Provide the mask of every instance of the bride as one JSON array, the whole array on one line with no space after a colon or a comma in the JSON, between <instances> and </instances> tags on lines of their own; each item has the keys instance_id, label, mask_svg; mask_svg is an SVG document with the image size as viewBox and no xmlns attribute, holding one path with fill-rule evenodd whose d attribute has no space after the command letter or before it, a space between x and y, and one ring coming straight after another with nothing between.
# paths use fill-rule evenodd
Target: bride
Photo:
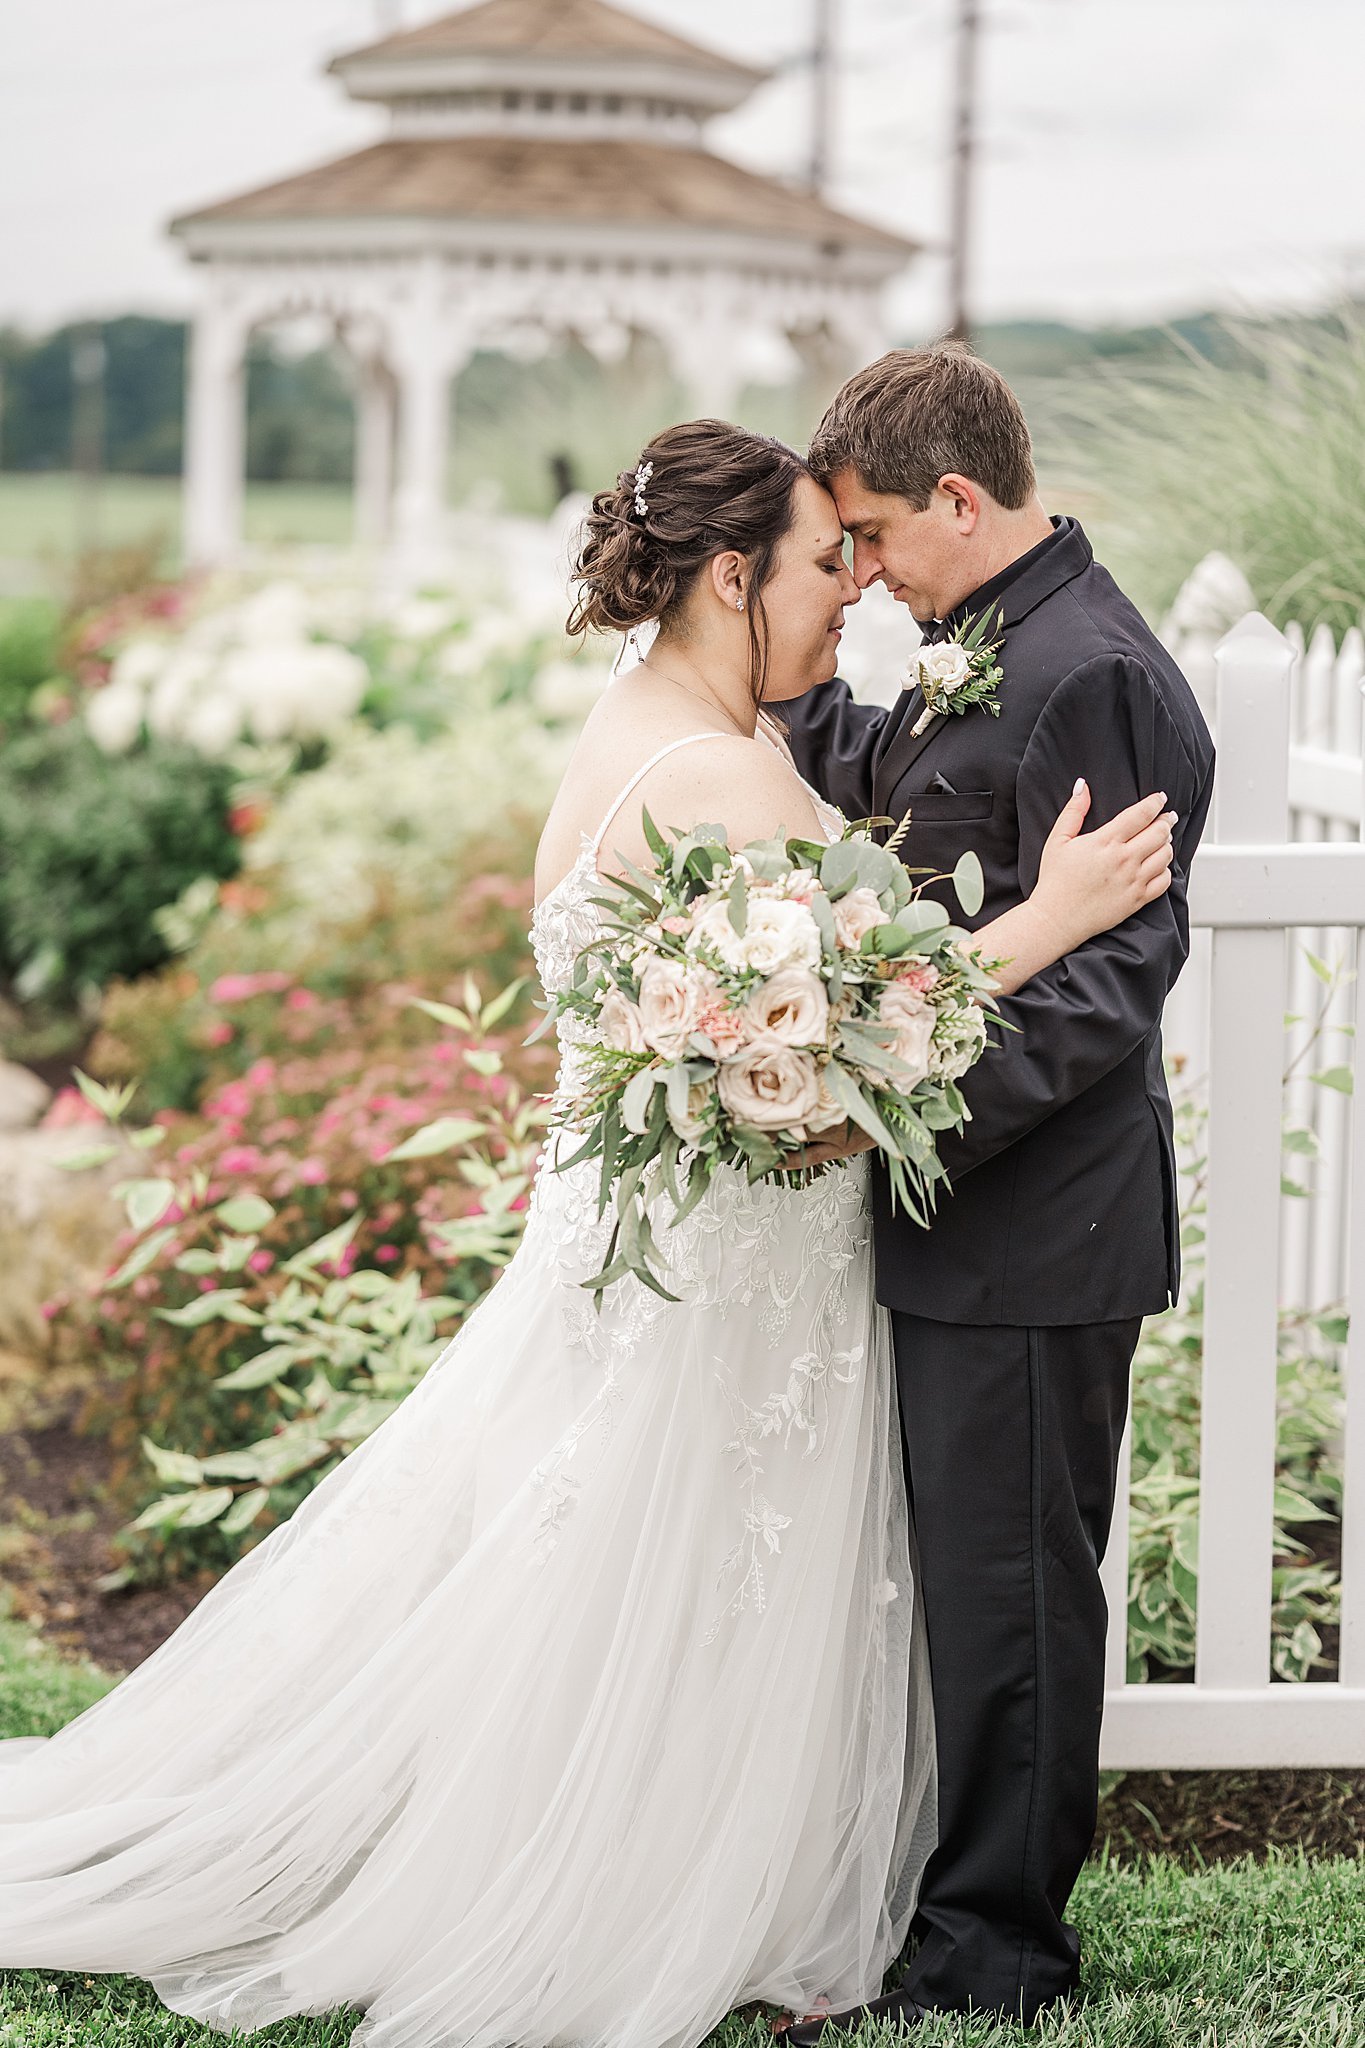
<instances>
[{"instance_id":1,"label":"bride","mask_svg":"<svg viewBox=\"0 0 1365 2048\"><path fill-rule=\"evenodd\" d=\"M152 1657L53 1738L0 1743L0 1964L146 1977L167 2006L224 2031L352 2005L369 2048L692 2048L737 2004L850 2005L875 1995L901 1945L935 1827L930 1696L912 1567L887 1319L873 1299L865 1159L857 1138L810 1155L831 1164L808 1184L747 1183L729 1169L663 1246L680 1306L623 1279L598 1316L581 1284L603 1258L592 1166L557 1173L552 1139L517 1256L407 1402L222 1579ZM595 923L595 876L644 851L640 804L668 825L723 820L733 842L782 833L836 837L842 819L795 774L769 707L832 678L845 608L857 599L833 502L786 447L709 420L664 432L587 519L575 627L660 626L646 659L610 685L590 715L540 841L532 938L544 984L560 987ZM979 934L1007 990L1165 888L1170 838L1156 797L1082 837L1083 791L1057 822L1034 895Z\"/></svg>"}]
</instances>

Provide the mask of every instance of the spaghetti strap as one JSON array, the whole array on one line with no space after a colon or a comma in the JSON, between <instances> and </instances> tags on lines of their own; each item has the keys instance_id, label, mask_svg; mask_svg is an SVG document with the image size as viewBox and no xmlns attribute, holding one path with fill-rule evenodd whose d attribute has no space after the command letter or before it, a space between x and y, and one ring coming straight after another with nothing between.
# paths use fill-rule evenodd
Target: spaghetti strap
<instances>
[{"instance_id":1,"label":"spaghetti strap","mask_svg":"<svg viewBox=\"0 0 1365 2048\"><path fill-rule=\"evenodd\" d=\"M716 730L697 732L668 742L644 762L634 773L608 809L591 841L592 854L596 857L607 828L629 794L650 770L671 752L695 741L716 738L733 738L734 734Z\"/></svg>"}]
</instances>

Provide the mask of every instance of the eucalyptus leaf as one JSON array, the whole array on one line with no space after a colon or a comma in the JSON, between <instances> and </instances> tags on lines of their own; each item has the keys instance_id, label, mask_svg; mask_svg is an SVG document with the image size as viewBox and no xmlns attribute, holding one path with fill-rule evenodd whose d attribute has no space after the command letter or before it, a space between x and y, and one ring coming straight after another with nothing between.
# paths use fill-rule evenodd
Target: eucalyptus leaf
<instances>
[{"instance_id":1,"label":"eucalyptus leaf","mask_svg":"<svg viewBox=\"0 0 1365 2048\"><path fill-rule=\"evenodd\" d=\"M958 859L952 877L954 889L963 914L974 917L981 909L984 899L984 878L980 860L976 852L968 848Z\"/></svg>"}]
</instances>

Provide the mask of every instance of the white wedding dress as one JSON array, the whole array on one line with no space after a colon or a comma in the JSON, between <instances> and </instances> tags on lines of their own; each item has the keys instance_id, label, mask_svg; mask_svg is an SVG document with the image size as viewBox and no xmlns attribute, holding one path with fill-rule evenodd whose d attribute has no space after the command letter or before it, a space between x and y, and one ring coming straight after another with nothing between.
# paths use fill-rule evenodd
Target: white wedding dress
<instances>
[{"instance_id":1,"label":"white wedding dress","mask_svg":"<svg viewBox=\"0 0 1365 2048\"><path fill-rule=\"evenodd\" d=\"M598 1316L580 1281L599 1267L610 1225L595 1219L595 1168L553 1171L553 1140L516 1257L409 1399L215 1586L164 1645L54 1738L0 1742L0 1965L136 1974L168 2005L225 2032L354 2004L364 2012L351 2041L371 2048L692 2048L737 2004L843 2005L874 1995L901 1943L935 1828L931 1705L911 1572L887 1316L873 1301L864 1154L798 1192L725 1174L665 1246L679 1307L623 1280ZM592 929L598 834L536 911L531 935L545 986L562 986Z\"/></svg>"}]
</instances>

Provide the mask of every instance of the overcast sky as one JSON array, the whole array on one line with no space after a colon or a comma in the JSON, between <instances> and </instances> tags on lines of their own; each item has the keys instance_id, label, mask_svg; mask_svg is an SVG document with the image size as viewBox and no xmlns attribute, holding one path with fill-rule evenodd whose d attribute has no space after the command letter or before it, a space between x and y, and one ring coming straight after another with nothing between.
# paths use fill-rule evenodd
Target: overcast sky
<instances>
[{"instance_id":1,"label":"overcast sky","mask_svg":"<svg viewBox=\"0 0 1365 2048\"><path fill-rule=\"evenodd\" d=\"M977 317L1044 315L1103 322L1203 309L1314 302L1365 282L1365 151L1359 121L1365 18L1356 0L983 0L982 159L974 280ZM443 10L433 0L4 0L0 52L0 318L35 327L79 314L185 310L192 301L192 274L163 232L169 216L363 145L383 131L382 113L350 104L321 68L335 51L370 40L385 19L409 25ZM945 230L954 0L838 0L841 52L834 198L932 244ZM810 0L630 0L640 14L781 70L746 108L713 131L716 143L762 169L797 171L808 149L808 86L796 60L809 33ZM944 324L943 261L924 257L893 295L894 325L909 336Z\"/></svg>"}]
</instances>

